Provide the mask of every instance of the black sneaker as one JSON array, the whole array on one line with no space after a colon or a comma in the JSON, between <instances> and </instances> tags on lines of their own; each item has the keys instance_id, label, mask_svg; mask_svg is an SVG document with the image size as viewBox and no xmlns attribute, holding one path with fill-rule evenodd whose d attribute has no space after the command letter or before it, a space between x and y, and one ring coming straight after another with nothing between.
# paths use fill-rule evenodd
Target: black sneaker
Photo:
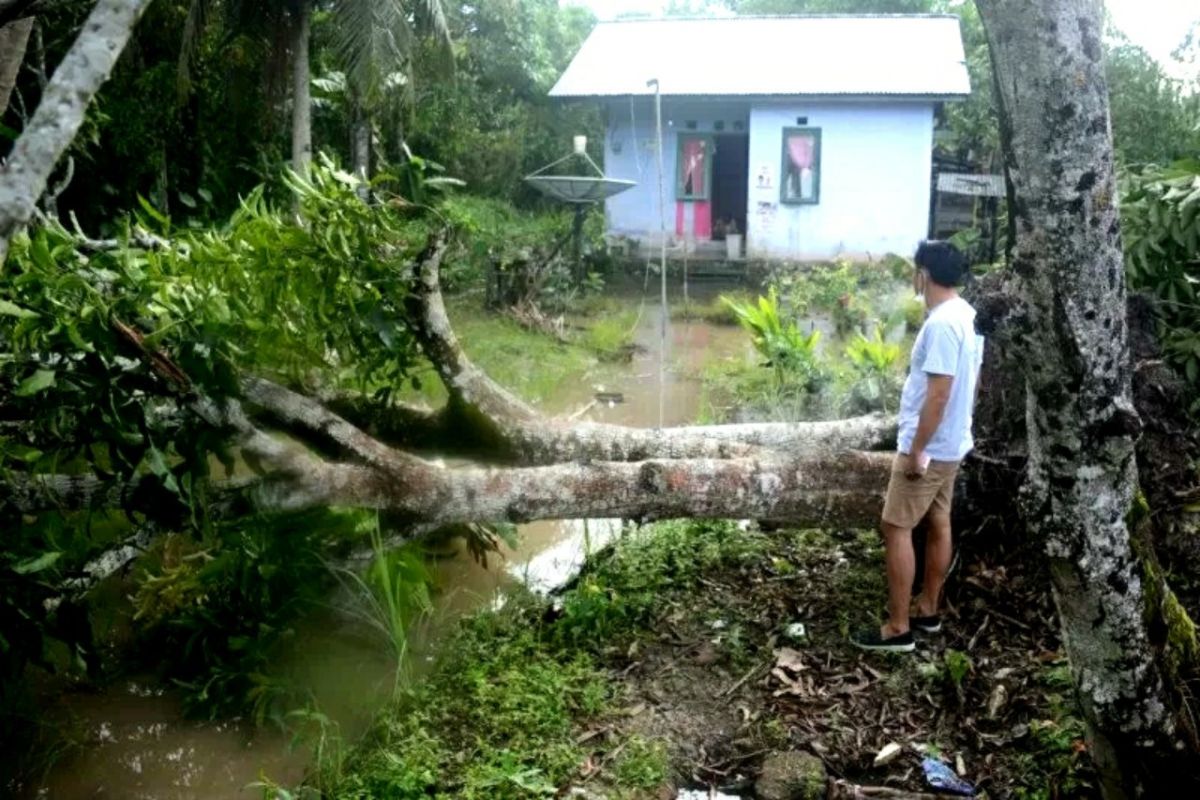
<instances>
[{"instance_id":1,"label":"black sneaker","mask_svg":"<svg viewBox=\"0 0 1200 800\"><path fill-rule=\"evenodd\" d=\"M942 627L940 616L936 615L928 616L909 616L909 623L911 628L925 633L936 633L941 631Z\"/></svg>"},{"instance_id":2,"label":"black sneaker","mask_svg":"<svg viewBox=\"0 0 1200 800\"><path fill-rule=\"evenodd\" d=\"M903 634L884 639L878 630L870 630L856 633L850 637L850 642L858 648L870 651L903 653L915 651L915 643L911 630Z\"/></svg>"}]
</instances>

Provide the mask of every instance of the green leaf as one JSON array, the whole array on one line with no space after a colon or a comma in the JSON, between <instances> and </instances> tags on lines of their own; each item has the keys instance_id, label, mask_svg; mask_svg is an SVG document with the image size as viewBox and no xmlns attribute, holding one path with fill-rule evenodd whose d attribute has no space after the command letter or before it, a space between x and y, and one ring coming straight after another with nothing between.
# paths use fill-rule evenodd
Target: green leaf
<instances>
[{"instance_id":1,"label":"green leaf","mask_svg":"<svg viewBox=\"0 0 1200 800\"><path fill-rule=\"evenodd\" d=\"M24 397L33 395L41 392L49 388L55 384L56 376L56 372L52 370L38 370L33 374L21 382L14 392L15 395Z\"/></svg>"},{"instance_id":2,"label":"green leaf","mask_svg":"<svg viewBox=\"0 0 1200 800\"><path fill-rule=\"evenodd\" d=\"M38 460L43 455L43 451L21 444L8 441L0 441L0 452L8 456L27 463L31 463Z\"/></svg>"},{"instance_id":3,"label":"green leaf","mask_svg":"<svg viewBox=\"0 0 1200 800\"><path fill-rule=\"evenodd\" d=\"M166 463L163 453L156 447L152 445L147 454L147 464L153 474L161 479L165 488L177 495L182 494L175 476Z\"/></svg>"},{"instance_id":4,"label":"green leaf","mask_svg":"<svg viewBox=\"0 0 1200 800\"><path fill-rule=\"evenodd\" d=\"M43 553L39 556L19 563L13 567L13 571L21 575L31 574L43 571L53 565L61 557L62 553L58 551L51 551Z\"/></svg>"},{"instance_id":5,"label":"green leaf","mask_svg":"<svg viewBox=\"0 0 1200 800\"><path fill-rule=\"evenodd\" d=\"M154 220L164 227L169 227L170 221L168 217L164 215L152 206L140 193L137 197L138 202L142 209Z\"/></svg>"},{"instance_id":6,"label":"green leaf","mask_svg":"<svg viewBox=\"0 0 1200 800\"><path fill-rule=\"evenodd\" d=\"M20 318L36 318L39 316L37 313L22 307L10 301L0 298L0 315L12 316Z\"/></svg>"}]
</instances>

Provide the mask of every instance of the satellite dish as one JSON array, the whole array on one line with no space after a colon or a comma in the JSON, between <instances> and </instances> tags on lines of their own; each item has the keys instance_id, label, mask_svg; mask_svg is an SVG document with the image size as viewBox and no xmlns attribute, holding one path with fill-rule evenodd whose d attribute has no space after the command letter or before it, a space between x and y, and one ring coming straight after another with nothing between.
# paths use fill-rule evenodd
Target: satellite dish
<instances>
[{"instance_id":1,"label":"satellite dish","mask_svg":"<svg viewBox=\"0 0 1200 800\"><path fill-rule=\"evenodd\" d=\"M562 202L577 204L596 203L635 186L635 181L607 178L602 175L596 177L580 176L532 175L525 178L526 182L547 196Z\"/></svg>"},{"instance_id":2,"label":"satellite dish","mask_svg":"<svg viewBox=\"0 0 1200 800\"><path fill-rule=\"evenodd\" d=\"M634 181L608 178L594 161L586 153L586 136L575 136L573 152L526 176L523 180L545 196L575 206L575 216L571 234L574 241L573 251L577 269L582 270L582 235L584 219L590 206L638 185ZM583 161L585 167L580 174L560 174L561 167L571 161Z\"/></svg>"},{"instance_id":3,"label":"satellite dish","mask_svg":"<svg viewBox=\"0 0 1200 800\"><path fill-rule=\"evenodd\" d=\"M562 202L577 204L596 203L635 186L635 181L607 178L599 167L586 153L587 136L575 136L573 152L530 174L524 180L536 189L547 196ZM583 174L550 174L552 170L557 170L571 160L584 161Z\"/></svg>"}]
</instances>

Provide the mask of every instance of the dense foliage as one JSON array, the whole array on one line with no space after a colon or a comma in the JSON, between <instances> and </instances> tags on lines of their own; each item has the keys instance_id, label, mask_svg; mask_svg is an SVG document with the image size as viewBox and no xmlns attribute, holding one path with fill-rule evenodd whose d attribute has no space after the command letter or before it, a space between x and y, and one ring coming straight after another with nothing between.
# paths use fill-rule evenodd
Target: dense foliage
<instances>
[{"instance_id":1,"label":"dense foliage","mask_svg":"<svg viewBox=\"0 0 1200 800\"><path fill-rule=\"evenodd\" d=\"M372 170L384 171L407 160L405 144L467 178L472 192L530 203L535 200L519 179L564 152L573 133L599 134L599 116L593 107L560 107L546 93L592 27L592 16L577 7L560 9L556 0L504 0L457 4L419 1L379 4L422 13L409 26L408 17L374 13L370 3L315 3L309 53L313 88L313 147L352 164L352 136L368 84L372 88ZM296 6L290 3L245 4L229 0L165 0L153 3L99 97L71 151L75 172L56 203L60 214L76 213L87 231L107 231L142 195L177 221L222 219L253 187L266 182L268 196L283 200L288 192L277 179L288 156L292 105L289 91ZM69 0L40 11L26 60L52 69L71 42L91 3ZM28 68L19 74L17 91L0 124L0 156L37 105L44 76ZM447 58L442 44L422 33L444 29L453 44ZM423 10L441 12L441 25L426 24ZM346 39L346 20L356 20L362 30ZM388 28L389 20L408 25L407 32ZM408 48L389 61L398 43Z\"/></svg>"},{"instance_id":2,"label":"dense foliage","mask_svg":"<svg viewBox=\"0 0 1200 800\"><path fill-rule=\"evenodd\" d=\"M1164 167L1152 166L1127 172L1121 182L1121 213L1127 272L1132 288L1151 291L1158 301L1164 328L1164 342L1168 356L1193 385L1200 385L1200 304L1197 300L1197 285L1200 281L1200 160L1190 159Z\"/></svg>"}]
</instances>

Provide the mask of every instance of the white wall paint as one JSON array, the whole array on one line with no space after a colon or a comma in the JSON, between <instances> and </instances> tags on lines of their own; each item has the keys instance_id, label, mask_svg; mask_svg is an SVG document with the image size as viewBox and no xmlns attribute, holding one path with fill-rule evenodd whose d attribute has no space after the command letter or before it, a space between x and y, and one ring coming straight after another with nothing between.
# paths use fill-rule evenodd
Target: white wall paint
<instances>
[{"instance_id":1,"label":"white wall paint","mask_svg":"<svg viewBox=\"0 0 1200 800\"><path fill-rule=\"evenodd\" d=\"M927 232L932 160L933 104L907 101L754 102L746 101L679 101L668 99L664 101L664 166L667 236L673 236L675 216L676 131L693 119L701 132L713 132L713 122L723 120L729 133L735 120L749 120L750 142L747 254L756 258L817 260L842 254L853 257L911 252ZM607 176L638 181L638 186L606 201L607 230L652 245L658 244L659 213L653 101L634 100L632 123L629 100L612 102L609 107L604 163ZM822 128L820 203L796 207L779 203L779 174L782 162L782 129L795 126L800 116L808 117L807 126ZM755 178L764 167L772 177L770 188L758 189Z\"/></svg>"},{"instance_id":2,"label":"white wall paint","mask_svg":"<svg viewBox=\"0 0 1200 800\"><path fill-rule=\"evenodd\" d=\"M753 257L803 259L821 259L843 254L854 257L892 253L910 254L927 233L932 162L933 107L931 103L865 102L757 104L751 113L750 169L751 178L748 208L748 254ZM807 116L807 127L821 128L821 167L819 203L812 205L786 205L779 203L782 129L795 126L798 117ZM765 167L772 177L770 188L757 188L755 177Z\"/></svg>"},{"instance_id":3,"label":"white wall paint","mask_svg":"<svg viewBox=\"0 0 1200 800\"><path fill-rule=\"evenodd\" d=\"M615 101L608 106L608 125L603 163L607 177L637 181L638 186L606 200L607 230L614 235L626 236L648 244L658 245L660 225L654 99L634 98L632 113L629 99ZM666 231L669 239L674 237L676 210L675 190L678 131L690 132L685 125L690 121L697 122L695 133L716 133L714 123L722 121L725 125L724 133L735 133L734 123L740 121L748 131L751 105L744 101L682 101L666 98L663 102L663 130L664 188L666 200Z\"/></svg>"}]
</instances>

